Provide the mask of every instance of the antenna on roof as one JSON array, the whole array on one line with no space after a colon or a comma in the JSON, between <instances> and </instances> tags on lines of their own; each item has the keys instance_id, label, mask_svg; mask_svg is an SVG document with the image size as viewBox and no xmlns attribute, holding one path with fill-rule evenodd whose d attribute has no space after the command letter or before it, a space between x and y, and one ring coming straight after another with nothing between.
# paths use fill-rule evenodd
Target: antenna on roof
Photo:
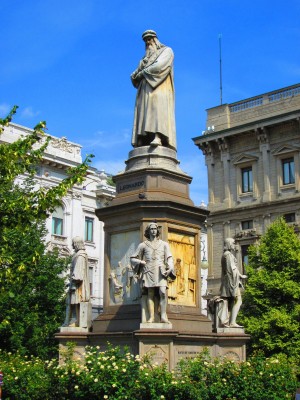
<instances>
[{"instance_id":1,"label":"antenna on roof","mask_svg":"<svg viewBox=\"0 0 300 400\"><path fill-rule=\"evenodd\" d=\"M220 34L218 35L219 41L219 55L220 71L220 103L222 106L222 45L222 34Z\"/></svg>"}]
</instances>

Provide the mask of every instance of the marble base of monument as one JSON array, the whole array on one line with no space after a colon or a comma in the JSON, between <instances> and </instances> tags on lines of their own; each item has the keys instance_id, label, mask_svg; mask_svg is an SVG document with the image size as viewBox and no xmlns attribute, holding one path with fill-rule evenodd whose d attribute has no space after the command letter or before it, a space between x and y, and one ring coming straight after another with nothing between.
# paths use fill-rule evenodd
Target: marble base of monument
<instances>
[{"instance_id":1,"label":"marble base of monument","mask_svg":"<svg viewBox=\"0 0 300 400\"><path fill-rule=\"evenodd\" d=\"M78 334L66 331L56 335L62 350L70 339L76 342L76 354L83 354L85 345L100 346L102 351L107 348L108 342L114 346L126 347L135 355L149 355L159 364L165 362L169 369L174 369L180 359L194 357L207 348L212 357L225 357L238 361L244 361L246 357L246 343L250 338L240 329L225 329L219 332L213 332L212 322L207 316L202 314L201 283L201 259L200 255L201 229L209 212L205 209L194 205L189 195L189 186L192 179L180 169L175 150L160 146L144 146L133 149L129 154L125 170L114 177L116 185L116 196L108 206L96 210L97 217L104 223L105 238L104 295L104 311L93 322L90 332ZM141 285L131 265L130 260L138 245L145 240L144 234L147 226L155 220L160 230L160 239L169 243L174 262L177 277L174 282L169 282L167 314L170 324L162 323L145 324L146 318L142 318L141 305Z\"/></svg>"},{"instance_id":2,"label":"marble base of monument","mask_svg":"<svg viewBox=\"0 0 300 400\"><path fill-rule=\"evenodd\" d=\"M218 327L216 330L217 333L240 333L244 334L245 333L243 327Z\"/></svg>"},{"instance_id":3,"label":"marble base of monument","mask_svg":"<svg viewBox=\"0 0 300 400\"><path fill-rule=\"evenodd\" d=\"M140 323L140 329L146 329L153 330L151 329L158 330L172 330L173 328L172 324L170 323Z\"/></svg>"},{"instance_id":4,"label":"marble base of monument","mask_svg":"<svg viewBox=\"0 0 300 400\"><path fill-rule=\"evenodd\" d=\"M63 333L72 333L76 334L81 333L85 333L89 332L89 328L77 327L69 327L71 326L63 327L64 326L60 327L60 332Z\"/></svg>"},{"instance_id":5,"label":"marble base of monument","mask_svg":"<svg viewBox=\"0 0 300 400\"><path fill-rule=\"evenodd\" d=\"M95 333L91 332L87 333L62 332L56 336L60 343L60 354L64 354L68 342L72 341L76 343L74 356L77 358L83 357L85 350L85 346L100 346L101 351L105 351L110 345L128 348L131 353L142 357L146 355L151 357L153 363L161 364L165 362L169 369L173 370L181 359L185 359L197 357L202 351L206 349L212 358L217 357L240 362L246 360L246 343L251 337L242 333L229 332L225 333L204 332L199 334L188 332L179 332L173 329L140 329L132 332L117 332Z\"/></svg>"}]
</instances>

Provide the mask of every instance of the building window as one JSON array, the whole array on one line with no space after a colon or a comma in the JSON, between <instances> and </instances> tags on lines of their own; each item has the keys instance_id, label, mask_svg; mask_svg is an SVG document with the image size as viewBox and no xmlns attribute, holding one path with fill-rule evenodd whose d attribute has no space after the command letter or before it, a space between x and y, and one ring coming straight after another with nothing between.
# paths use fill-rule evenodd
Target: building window
<instances>
[{"instance_id":1,"label":"building window","mask_svg":"<svg viewBox=\"0 0 300 400\"><path fill-rule=\"evenodd\" d=\"M253 220L245 220L247 221L243 221L241 222L242 230L254 229L253 228Z\"/></svg>"},{"instance_id":2,"label":"building window","mask_svg":"<svg viewBox=\"0 0 300 400\"><path fill-rule=\"evenodd\" d=\"M89 217L85 217L85 241L93 242L93 231L94 219Z\"/></svg>"},{"instance_id":3,"label":"building window","mask_svg":"<svg viewBox=\"0 0 300 400\"><path fill-rule=\"evenodd\" d=\"M248 167L246 168L242 168L241 173L242 171L242 193L253 192L253 182L252 167Z\"/></svg>"},{"instance_id":4,"label":"building window","mask_svg":"<svg viewBox=\"0 0 300 400\"><path fill-rule=\"evenodd\" d=\"M287 214L286 214L283 216L286 222L289 223L294 223L296 221L295 214L296 213L289 213Z\"/></svg>"},{"instance_id":5,"label":"building window","mask_svg":"<svg viewBox=\"0 0 300 400\"><path fill-rule=\"evenodd\" d=\"M52 215L52 234L55 235L63 235L63 216L64 212L62 207L57 207L54 211Z\"/></svg>"},{"instance_id":6,"label":"building window","mask_svg":"<svg viewBox=\"0 0 300 400\"><path fill-rule=\"evenodd\" d=\"M283 159L282 162L283 185L294 184L295 182L295 175L294 162L294 158L289 158L287 159Z\"/></svg>"}]
</instances>

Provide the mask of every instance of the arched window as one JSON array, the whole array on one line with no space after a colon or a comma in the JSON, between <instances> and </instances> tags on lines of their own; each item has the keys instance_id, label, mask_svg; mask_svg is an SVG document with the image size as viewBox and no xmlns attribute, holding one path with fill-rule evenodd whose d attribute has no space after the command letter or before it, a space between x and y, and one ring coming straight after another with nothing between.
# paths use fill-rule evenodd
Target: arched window
<instances>
[{"instance_id":1,"label":"arched window","mask_svg":"<svg viewBox=\"0 0 300 400\"><path fill-rule=\"evenodd\" d=\"M60 206L54 210L54 211L52 215L52 234L55 235L63 235L63 227L64 229L63 222L64 209Z\"/></svg>"}]
</instances>

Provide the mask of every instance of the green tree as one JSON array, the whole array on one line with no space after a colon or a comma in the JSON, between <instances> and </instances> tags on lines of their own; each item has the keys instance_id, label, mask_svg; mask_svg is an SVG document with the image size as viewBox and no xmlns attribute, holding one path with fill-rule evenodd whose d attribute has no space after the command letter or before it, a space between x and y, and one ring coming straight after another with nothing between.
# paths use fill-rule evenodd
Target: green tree
<instances>
[{"instance_id":1,"label":"green tree","mask_svg":"<svg viewBox=\"0 0 300 400\"><path fill-rule=\"evenodd\" d=\"M44 221L55 208L61 204L61 199L74 185L80 184L84 179L91 159L91 155L79 166L68 170L68 177L51 189L38 186L34 179L37 168L41 161L50 139L44 132L46 128L45 122L41 122L34 129L32 133L10 144L0 144L0 296L0 347L7 350L19 350L24 353L29 352L43 357L54 351L55 347L53 336L62 321L64 306L64 280L61 276L65 270L68 260L59 259L57 252L52 253L46 250L46 245L44 241L45 231ZM18 107L14 107L8 117L0 120L0 135L11 120ZM26 176L25 180L19 180L20 176Z\"/></svg>"},{"instance_id":2,"label":"green tree","mask_svg":"<svg viewBox=\"0 0 300 400\"><path fill-rule=\"evenodd\" d=\"M268 356L283 353L292 358L300 360L300 332L299 328L300 318L300 242L292 227L281 218L272 224L256 246L251 246L249 252L249 265L247 269L248 279L243 301L242 320L246 330L251 336L250 351L261 350Z\"/></svg>"}]
</instances>

